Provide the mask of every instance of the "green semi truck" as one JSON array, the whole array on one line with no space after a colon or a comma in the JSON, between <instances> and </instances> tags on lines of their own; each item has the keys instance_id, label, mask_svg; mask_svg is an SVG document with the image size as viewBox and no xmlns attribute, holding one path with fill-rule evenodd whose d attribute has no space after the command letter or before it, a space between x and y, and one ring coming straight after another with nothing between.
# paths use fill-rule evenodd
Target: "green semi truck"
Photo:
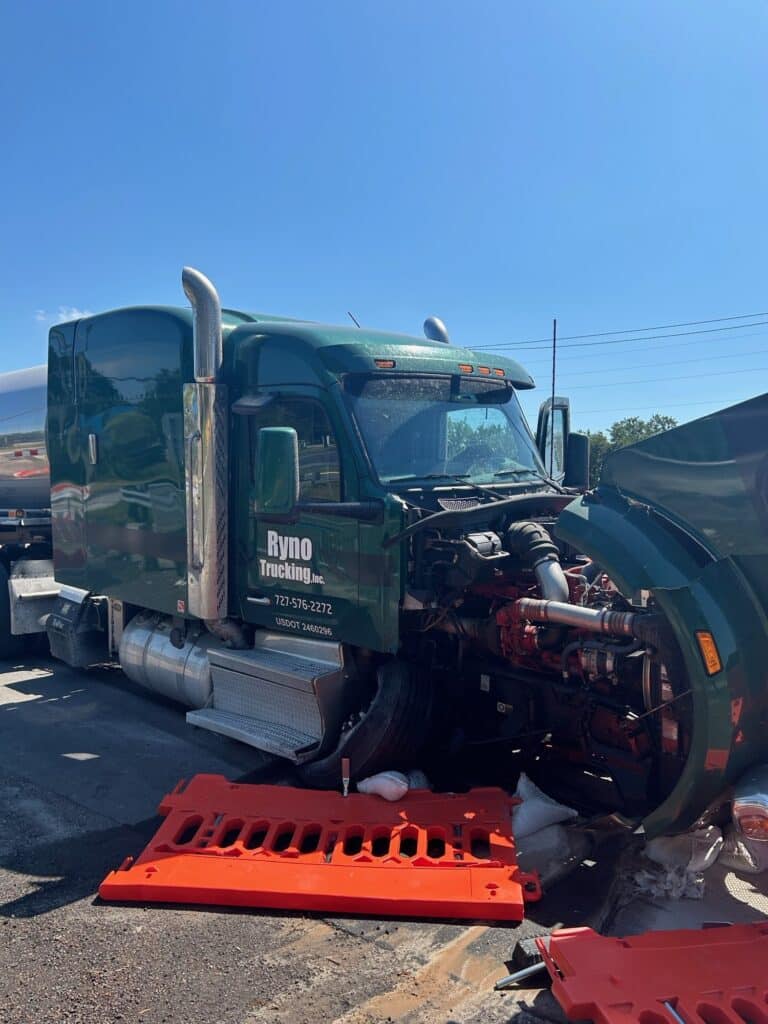
<instances>
[{"instance_id":1,"label":"green semi truck","mask_svg":"<svg viewBox=\"0 0 768 1024\"><path fill-rule=\"evenodd\" d=\"M570 431L567 401L544 402L535 438L523 418L516 393L535 384L518 362L452 344L441 322L430 317L420 338L221 309L216 289L200 272L185 268L182 283L192 308L148 307L115 310L52 328L46 382L36 382L46 401L50 507L0 509L9 599L0 598L0 638L6 651L43 621L53 655L76 667L116 661L133 681L188 706L187 721L289 760L309 786L337 786L345 758L355 779L384 768L419 766L422 750L459 762L469 751L490 750L502 783L522 764L567 781L570 791L641 820L649 834L684 830L750 768L768 759L768 396L761 396L612 455L598 487L588 492L588 440ZM8 463L14 451L33 451L9 433L3 450ZM24 479L48 486L43 460Z\"/></svg>"}]
</instances>

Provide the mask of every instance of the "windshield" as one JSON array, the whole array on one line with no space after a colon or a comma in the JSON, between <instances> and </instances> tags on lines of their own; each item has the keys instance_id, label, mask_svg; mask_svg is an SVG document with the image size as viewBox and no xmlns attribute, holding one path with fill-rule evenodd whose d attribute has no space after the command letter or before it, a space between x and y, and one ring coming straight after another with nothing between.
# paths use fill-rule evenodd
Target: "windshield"
<instances>
[{"instance_id":1,"label":"windshield","mask_svg":"<svg viewBox=\"0 0 768 1024\"><path fill-rule=\"evenodd\" d=\"M513 389L503 382L460 376L371 376L354 374L344 378L345 396L355 418L380 481L390 483L403 481L458 477L474 483L501 483L547 476Z\"/></svg>"}]
</instances>

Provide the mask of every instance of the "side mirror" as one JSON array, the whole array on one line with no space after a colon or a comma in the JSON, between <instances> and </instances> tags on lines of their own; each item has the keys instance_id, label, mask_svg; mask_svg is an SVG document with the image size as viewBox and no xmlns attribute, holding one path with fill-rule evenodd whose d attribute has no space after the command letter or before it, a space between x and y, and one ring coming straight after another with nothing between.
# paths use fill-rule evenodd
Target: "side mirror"
<instances>
[{"instance_id":1,"label":"side mirror","mask_svg":"<svg viewBox=\"0 0 768 1024\"><path fill-rule=\"evenodd\" d=\"M569 434L567 440L565 467L565 472L563 482L564 486L584 491L589 488L590 468L590 439L588 435L574 432Z\"/></svg>"},{"instance_id":2,"label":"side mirror","mask_svg":"<svg viewBox=\"0 0 768 1024\"><path fill-rule=\"evenodd\" d=\"M541 406L539 412L536 437L537 446L546 470L554 481L562 483L566 472L567 447L570 434L570 409L569 400L563 396L546 400Z\"/></svg>"},{"instance_id":3,"label":"side mirror","mask_svg":"<svg viewBox=\"0 0 768 1024\"><path fill-rule=\"evenodd\" d=\"M288 427L264 427L259 430L254 477L255 481L255 511L267 515L289 515L294 509L299 499L299 463L297 431Z\"/></svg>"}]
</instances>

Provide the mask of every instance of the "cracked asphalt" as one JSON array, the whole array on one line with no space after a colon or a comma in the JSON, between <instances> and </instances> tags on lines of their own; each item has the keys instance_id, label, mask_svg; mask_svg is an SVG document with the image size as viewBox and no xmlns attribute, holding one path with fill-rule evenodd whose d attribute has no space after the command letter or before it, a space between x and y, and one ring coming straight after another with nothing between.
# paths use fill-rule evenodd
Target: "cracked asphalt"
<instances>
[{"instance_id":1,"label":"cracked asphalt","mask_svg":"<svg viewBox=\"0 0 768 1024\"><path fill-rule=\"evenodd\" d=\"M174 907L107 905L96 898L97 886L108 871L141 850L157 828L156 805L180 778L211 771L245 781L291 781L278 762L229 740L187 727L181 708L138 689L117 671L80 672L40 657L0 670L0 748L4 757L0 791L0 1024L109 1024L115 1022L222 1024L299 1024L321 1020L349 1024L395 1021L411 1024L471 1024L564 1018L548 991L529 989L513 994L493 993L493 982L504 975L516 940L559 924L589 923L605 901L612 870L589 861L549 891L520 927L499 927L451 922L413 922Z\"/></svg>"}]
</instances>

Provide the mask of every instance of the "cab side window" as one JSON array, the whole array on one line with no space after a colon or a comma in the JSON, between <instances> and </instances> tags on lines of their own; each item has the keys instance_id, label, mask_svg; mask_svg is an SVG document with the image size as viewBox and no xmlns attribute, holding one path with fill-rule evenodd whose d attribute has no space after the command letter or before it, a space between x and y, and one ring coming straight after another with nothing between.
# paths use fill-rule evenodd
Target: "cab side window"
<instances>
[{"instance_id":1,"label":"cab side window","mask_svg":"<svg viewBox=\"0 0 768 1024\"><path fill-rule=\"evenodd\" d=\"M270 426L285 426L295 428L298 437L299 459L300 500L311 502L341 502L341 475L337 442L325 409L315 400L280 398L268 404L260 413L249 417L252 445L257 445L259 428Z\"/></svg>"}]
</instances>

